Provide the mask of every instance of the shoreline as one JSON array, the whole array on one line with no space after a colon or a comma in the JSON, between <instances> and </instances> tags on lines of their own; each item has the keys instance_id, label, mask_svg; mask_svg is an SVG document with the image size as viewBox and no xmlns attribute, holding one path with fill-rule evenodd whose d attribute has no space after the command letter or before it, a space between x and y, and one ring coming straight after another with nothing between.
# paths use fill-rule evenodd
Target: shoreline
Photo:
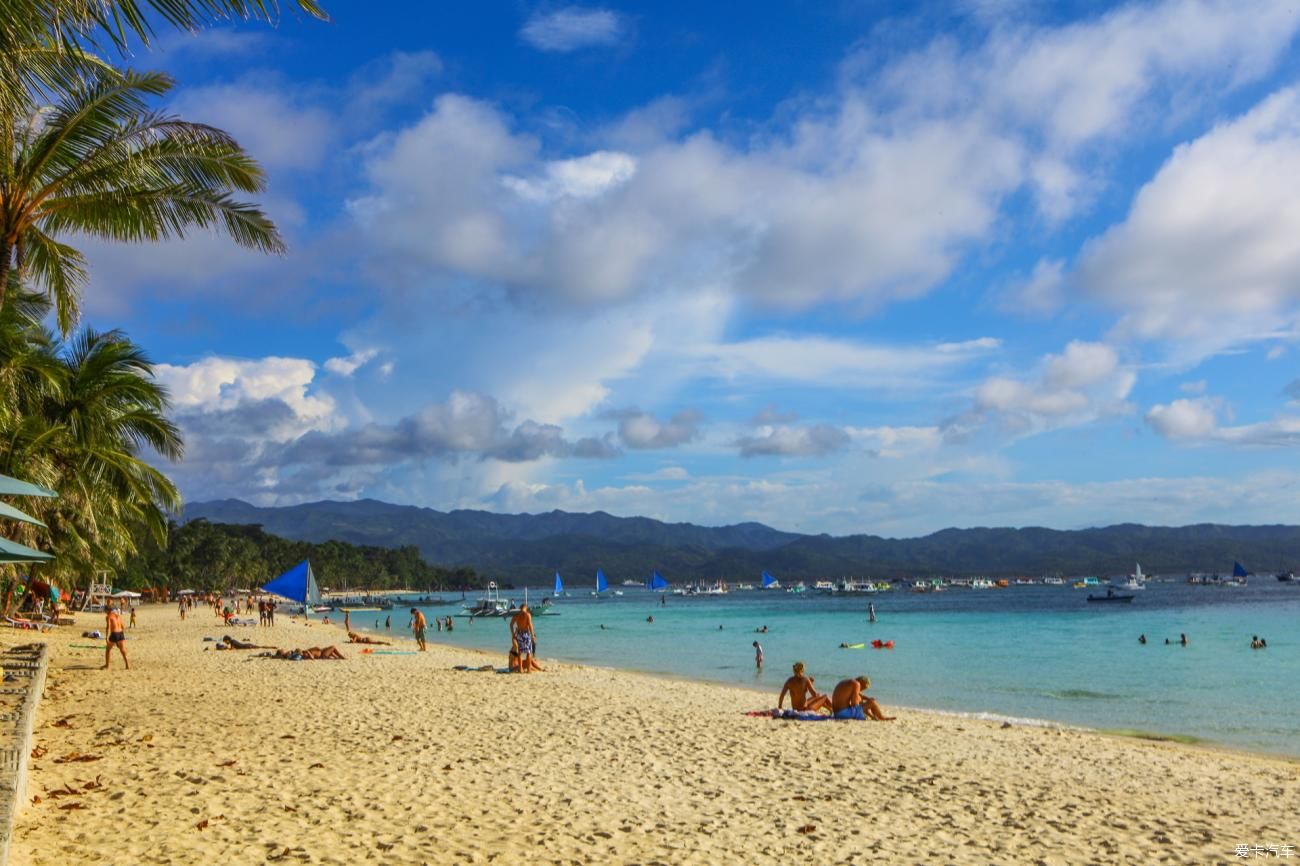
<instances>
[{"instance_id":1,"label":"shoreline","mask_svg":"<svg viewBox=\"0 0 1300 866\"><path fill-rule=\"evenodd\" d=\"M47 866L116 862L184 864L222 858L232 862L353 863L369 858L402 866L433 862L642 863L937 861L1024 863L1232 862L1236 844L1295 844L1300 828L1291 805L1300 799L1300 765L1288 759L1077 731L904 710L898 722L812 724L744 715L775 703L773 695L747 688L541 659L547 672L521 676L451 669L452 664L501 664L504 654L431 641L428 653L365 655L347 643L339 622L225 629L201 608L181 623L171 606L149 606L127 641L133 668L100 671L104 652L77 635L99 620L80 614L77 626L46 634L54 660L34 739L49 752L32 764L28 801L17 819L13 862ZM206 650L201 637L226 634L283 647L337 643L346 661L288 662ZM31 633L3 634L7 645L32 640ZM414 642L399 634L394 649L408 651Z\"/></svg>"},{"instance_id":2,"label":"shoreline","mask_svg":"<svg viewBox=\"0 0 1300 866\"><path fill-rule=\"evenodd\" d=\"M893 711L1020 726L1072 731L1143 742L1174 743L1185 747L1232 754L1263 757L1291 762L1300 766L1300 753L1275 752L1260 748L1249 748L1193 735L1156 729L1108 728L1043 717L1030 717L985 710L968 710L939 708L897 703L885 699L882 703L889 713ZM598 664L567 659L561 656L547 656L552 660L571 667L632 674L661 680L704 685L749 693L757 698L767 697L770 706L775 706L775 696L768 691L732 681L624 666ZM506 653L445 642L434 637L427 642L454 651L475 653L498 660L504 666ZM354 623L354 630L364 634L392 636L388 631ZM330 626L337 626L343 634L342 625L331 618Z\"/></svg>"}]
</instances>

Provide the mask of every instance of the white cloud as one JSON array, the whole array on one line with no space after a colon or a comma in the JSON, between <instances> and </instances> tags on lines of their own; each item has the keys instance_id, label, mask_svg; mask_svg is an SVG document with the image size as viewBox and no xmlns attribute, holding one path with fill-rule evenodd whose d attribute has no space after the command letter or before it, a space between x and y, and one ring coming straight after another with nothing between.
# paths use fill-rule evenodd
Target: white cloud
<instances>
[{"instance_id":1,"label":"white cloud","mask_svg":"<svg viewBox=\"0 0 1300 866\"><path fill-rule=\"evenodd\" d=\"M1180 440L1196 440L1211 438L1217 430L1217 420L1213 401L1207 397L1195 399L1178 399L1166 405L1157 405L1148 411L1146 418L1147 423L1161 435L1166 438Z\"/></svg>"},{"instance_id":2,"label":"white cloud","mask_svg":"<svg viewBox=\"0 0 1300 866\"><path fill-rule=\"evenodd\" d=\"M782 425L778 426L763 425L750 434L739 437L736 442L741 457L778 456L807 456L816 457L825 456L842 450L850 444L852 437L844 430L827 423L807 426Z\"/></svg>"},{"instance_id":3,"label":"white cloud","mask_svg":"<svg viewBox=\"0 0 1300 866\"><path fill-rule=\"evenodd\" d=\"M501 511L602 510L613 514L717 525L753 520L787 531L826 532L839 535L866 532L891 536L916 536L950 526L1051 526L1077 528L1135 522L1151 525L1184 525L1200 522L1265 523L1300 522L1300 508L1294 495L1300 473L1282 470L1228 478L1203 477L1148 477L1079 483L1052 480L1020 482L981 478L960 481L908 478L882 483L866 483L842 469L811 475L787 475L756 479L721 476L695 478L687 484L655 486L636 483L627 485L555 484L539 481L506 484L477 502Z\"/></svg>"},{"instance_id":4,"label":"white cloud","mask_svg":"<svg viewBox=\"0 0 1300 866\"><path fill-rule=\"evenodd\" d=\"M1184 393L1192 395L1199 395L1205 393L1207 386L1206 380L1200 380L1185 382L1179 385L1179 390Z\"/></svg>"},{"instance_id":5,"label":"white cloud","mask_svg":"<svg viewBox=\"0 0 1300 866\"><path fill-rule=\"evenodd\" d=\"M177 92L171 109L187 120L209 124L230 132L246 150L266 168L279 171L315 169L337 141L340 134L335 119L327 110L304 100L292 89L274 80L251 78L234 83L185 88Z\"/></svg>"},{"instance_id":6,"label":"white cloud","mask_svg":"<svg viewBox=\"0 0 1300 866\"><path fill-rule=\"evenodd\" d=\"M542 177L529 179L507 176L503 178L503 184L522 198L534 202L547 202L567 198L592 199L626 182L636 173L636 159L627 154L609 151L598 151L582 157L552 161L544 164Z\"/></svg>"},{"instance_id":7,"label":"white cloud","mask_svg":"<svg viewBox=\"0 0 1300 866\"><path fill-rule=\"evenodd\" d=\"M1208 396L1195 399L1181 399L1151 407L1146 416L1146 422L1164 438L1187 444L1206 444L1215 443L1244 446L1267 447L1289 447L1300 446L1300 417L1279 416L1267 421L1251 424L1231 426L1220 425L1218 416L1222 401Z\"/></svg>"},{"instance_id":8,"label":"white cloud","mask_svg":"<svg viewBox=\"0 0 1300 866\"><path fill-rule=\"evenodd\" d=\"M1078 274L1087 291L1123 313L1116 336L1172 342L1178 356L1193 360L1248 340L1273 337L1295 328L1300 309L1300 211L1293 190L1300 188L1300 92L1293 88L1277 93L1240 118L1218 126L1200 138L1178 148L1153 179L1136 196L1126 220L1085 247Z\"/></svg>"},{"instance_id":9,"label":"white cloud","mask_svg":"<svg viewBox=\"0 0 1300 866\"><path fill-rule=\"evenodd\" d=\"M776 336L756 338L738 342L701 345L690 349L700 365L700 373L729 380L752 379L764 382L787 381L819 387L850 388L896 388L927 383L973 361L987 357L1002 346L999 340L988 337L953 343L939 343L927 346L877 344L815 336Z\"/></svg>"},{"instance_id":10,"label":"white cloud","mask_svg":"<svg viewBox=\"0 0 1300 866\"><path fill-rule=\"evenodd\" d=\"M331 358L325 361L324 366L328 371L344 377L350 377L359 369L378 355L378 350L371 348L357 351L347 356Z\"/></svg>"},{"instance_id":11,"label":"white cloud","mask_svg":"<svg viewBox=\"0 0 1300 866\"><path fill-rule=\"evenodd\" d=\"M1036 264L1031 275L1022 282L1012 287L1003 300L1002 308L1012 312L1042 315L1048 315L1056 312L1064 305L1066 298L1064 272L1064 261L1057 259L1043 259Z\"/></svg>"},{"instance_id":12,"label":"white cloud","mask_svg":"<svg viewBox=\"0 0 1300 866\"><path fill-rule=\"evenodd\" d=\"M619 15L608 9L571 6L551 11L535 13L520 30L521 39L539 50L548 52L565 53L585 48L611 45L618 42L625 28Z\"/></svg>"},{"instance_id":13,"label":"white cloud","mask_svg":"<svg viewBox=\"0 0 1300 866\"><path fill-rule=\"evenodd\" d=\"M1091 146L1143 132L1133 119L1148 102L1213 82L1222 90L1254 79L1272 67L1295 31L1300 11L1283 2L1263 3L1249 14L1225 0L1170 0L1150 6L1125 7L1089 21L1057 27L999 27L968 49L941 38L880 68L874 57L847 61L837 92L814 100L791 100L773 122L748 140L723 139L706 129L680 132L681 114L610 146L553 158L496 107L461 96L443 96L428 117L365 150L369 188L352 203L375 269L403 287L420 281L433 290L450 283L533 303L560 298L578 305L603 305L657 292L708 289L790 310L834 302L861 310L924 295L952 274L966 253L1004 229L1006 201L1029 188L1050 220L1062 220L1084 206L1100 152ZM1060 292L1060 264L1048 260L1031 279L1026 300L1046 309Z\"/></svg>"},{"instance_id":14,"label":"white cloud","mask_svg":"<svg viewBox=\"0 0 1300 866\"><path fill-rule=\"evenodd\" d=\"M1137 380L1132 368L1122 363L1116 350L1108 345L1075 340L1069 343L1062 354L1044 356L1034 377L993 376L976 386L970 410L947 424L945 433L952 438L960 438L991 421L1017 435L1089 423L1102 416L1128 413L1133 407L1125 400Z\"/></svg>"},{"instance_id":15,"label":"white cloud","mask_svg":"<svg viewBox=\"0 0 1300 866\"><path fill-rule=\"evenodd\" d=\"M692 410L683 410L676 413L667 421L660 421L652 415L634 408L610 414L619 419L619 438L627 448L638 450L672 448L693 441L699 434L700 414Z\"/></svg>"},{"instance_id":16,"label":"white cloud","mask_svg":"<svg viewBox=\"0 0 1300 866\"><path fill-rule=\"evenodd\" d=\"M268 400L281 402L291 409L300 426L287 432L289 436L297 435L307 429L331 429L340 422L335 416L336 404L328 395L310 393L317 367L309 360L284 357L270 357L259 359L209 357L188 365L158 364L155 369L155 378L168 388L173 406L183 413L227 411L235 409L244 403L255 403Z\"/></svg>"}]
</instances>

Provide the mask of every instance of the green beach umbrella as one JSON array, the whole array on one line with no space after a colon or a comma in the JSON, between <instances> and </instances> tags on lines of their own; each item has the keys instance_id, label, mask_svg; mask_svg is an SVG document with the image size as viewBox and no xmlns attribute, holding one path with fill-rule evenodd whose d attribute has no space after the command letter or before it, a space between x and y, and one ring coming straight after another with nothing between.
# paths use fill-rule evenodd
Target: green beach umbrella
<instances>
[{"instance_id":1,"label":"green beach umbrella","mask_svg":"<svg viewBox=\"0 0 1300 866\"><path fill-rule=\"evenodd\" d=\"M0 474L0 495L15 495L49 497L56 497L57 493L44 487L26 482L4 475Z\"/></svg>"},{"instance_id":2,"label":"green beach umbrella","mask_svg":"<svg viewBox=\"0 0 1300 866\"><path fill-rule=\"evenodd\" d=\"M54 556L4 538L0 538L0 563L12 563L43 562L52 560Z\"/></svg>"},{"instance_id":3,"label":"green beach umbrella","mask_svg":"<svg viewBox=\"0 0 1300 866\"><path fill-rule=\"evenodd\" d=\"M7 504L0 502L0 517L7 517L7 518L47 528L45 524L39 520Z\"/></svg>"}]
</instances>

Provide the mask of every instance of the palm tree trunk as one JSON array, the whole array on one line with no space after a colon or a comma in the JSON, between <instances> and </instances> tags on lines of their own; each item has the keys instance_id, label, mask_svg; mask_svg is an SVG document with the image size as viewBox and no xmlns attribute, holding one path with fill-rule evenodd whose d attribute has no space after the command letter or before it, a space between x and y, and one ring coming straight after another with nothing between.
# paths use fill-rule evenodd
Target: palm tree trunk
<instances>
[{"instance_id":1,"label":"palm tree trunk","mask_svg":"<svg viewBox=\"0 0 1300 866\"><path fill-rule=\"evenodd\" d=\"M11 267L12 249L12 245L6 241L0 241L0 310L3 309L6 298L6 294Z\"/></svg>"}]
</instances>

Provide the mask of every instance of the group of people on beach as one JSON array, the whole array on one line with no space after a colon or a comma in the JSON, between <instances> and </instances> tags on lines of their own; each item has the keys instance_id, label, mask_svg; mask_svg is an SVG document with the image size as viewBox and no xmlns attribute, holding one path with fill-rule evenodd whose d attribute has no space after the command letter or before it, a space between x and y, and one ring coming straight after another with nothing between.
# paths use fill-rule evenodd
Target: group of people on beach
<instances>
[{"instance_id":1,"label":"group of people on beach","mask_svg":"<svg viewBox=\"0 0 1300 866\"><path fill-rule=\"evenodd\" d=\"M829 695L817 692L814 679L808 675L803 662L796 662L793 666L793 674L785 682L778 698L778 711L782 709L786 696L789 695L792 709L798 712L812 712L827 711L835 719L858 720L892 721L897 717L884 715L877 701L865 694L871 683L870 679L864 675L840 681Z\"/></svg>"},{"instance_id":2,"label":"group of people on beach","mask_svg":"<svg viewBox=\"0 0 1300 866\"><path fill-rule=\"evenodd\" d=\"M511 644L508 663L509 671L519 673L530 673L544 670L536 661L536 635L532 615L528 605L524 603L511 619L509 625Z\"/></svg>"}]
</instances>

